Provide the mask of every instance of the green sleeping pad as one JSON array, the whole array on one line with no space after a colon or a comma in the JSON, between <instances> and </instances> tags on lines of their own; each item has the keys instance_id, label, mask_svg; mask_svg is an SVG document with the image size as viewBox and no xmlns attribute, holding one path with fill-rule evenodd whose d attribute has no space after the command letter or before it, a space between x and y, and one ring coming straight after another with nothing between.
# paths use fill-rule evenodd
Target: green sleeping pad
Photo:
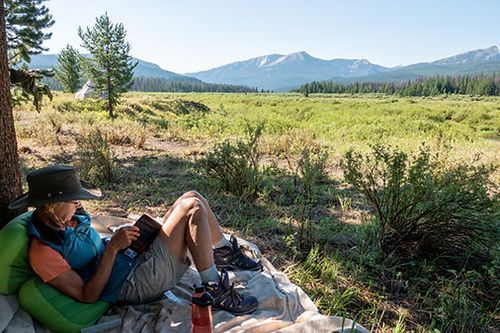
<instances>
[{"instance_id":1,"label":"green sleeping pad","mask_svg":"<svg viewBox=\"0 0 500 333\"><path fill-rule=\"evenodd\" d=\"M29 239L27 235L26 226L32 212L25 212L14 219L0 231L0 294L11 294L19 291L20 302L24 309L49 329L55 332L76 332L95 323L106 311L111 306L107 303L101 302L89 304L77 302L49 285L42 282L31 269L28 259L28 253Z\"/></svg>"},{"instance_id":2,"label":"green sleeping pad","mask_svg":"<svg viewBox=\"0 0 500 333\"><path fill-rule=\"evenodd\" d=\"M30 266L28 260L28 250L29 240L26 229L27 222L31 216L32 212L27 212L18 216L8 223L4 228L0 230L0 294L9 294L16 293L23 283L34 277L35 275Z\"/></svg>"},{"instance_id":3,"label":"green sleeping pad","mask_svg":"<svg viewBox=\"0 0 500 333\"><path fill-rule=\"evenodd\" d=\"M108 303L100 301L93 304L81 303L63 294L56 289L44 283L37 277L30 280L23 285L19 291L19 298L21 306L43 325L54 332L80 332L81 329L92 325L107 311L110 305Z\"/></svg>"}]
</instances>

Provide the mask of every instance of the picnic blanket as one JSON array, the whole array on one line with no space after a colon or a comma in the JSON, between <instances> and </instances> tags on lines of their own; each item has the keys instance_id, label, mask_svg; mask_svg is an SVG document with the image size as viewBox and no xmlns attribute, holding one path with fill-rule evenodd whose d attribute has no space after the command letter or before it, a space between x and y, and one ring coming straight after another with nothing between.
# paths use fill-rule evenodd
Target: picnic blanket
<instances>
[{"instance_id":1,"label":"picnic blanket","mask_svg":"<svg viewBox=\"0 0 500 333\"><path fill-rule=\"evenodd\" d=\"M259 302L259 307L253 314L236 316L224 311L213 311L214 332L243 332L254 333L277 332L345 332L368 333L367 329L349 319L338 316L322 316L312 301L302 289L292 283L285 274L277 270L266 258L262 257L258 248L253 244L239 238L240 243L249 255L259 257L262 261L264 268L263 272L252 272L246 271L230 272L231 281L244 292L256 296ZM97 332L145 332L191 332L191 295L194 284L200 285L201 281L195 267L191 266L174 288L167 292L163 298L150 303L131 306L114 306L99 320L98 324L82 331L86 333ZM16 295L0 296L0 332L49 332L31 318L19 305Z\"/></svg>"}]
</instances>

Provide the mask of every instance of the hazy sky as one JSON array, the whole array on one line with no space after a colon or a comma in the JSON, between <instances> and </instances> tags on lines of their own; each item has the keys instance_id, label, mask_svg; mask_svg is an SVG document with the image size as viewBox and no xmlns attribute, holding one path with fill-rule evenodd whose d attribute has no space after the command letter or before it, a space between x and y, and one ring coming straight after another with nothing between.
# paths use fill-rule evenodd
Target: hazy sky
<instances>
[{"instance_id":1,"label":"hazy sky","mask_svg":"<svg viewBox=\"0 0 500 333\"><path fill-rule=\"evenodd\" d=\"M68 43L81 49L77 28L93 25L96 17L107 12L113 22L124 24L134 57L153 62L165 69L180 73L199 71L234 62L272 53L285 54L300 51L305 51L316 57L325 59L344 58L364 58L373 63L386 66L394 66L434 60L471 50L500 44L500 0L275 0L98 0L69 1L65 0L48 0L47 4L56 22L51 29L53 37L43 45L50 48L49 53L57 53Z\"/></svg>"}]
</instances>

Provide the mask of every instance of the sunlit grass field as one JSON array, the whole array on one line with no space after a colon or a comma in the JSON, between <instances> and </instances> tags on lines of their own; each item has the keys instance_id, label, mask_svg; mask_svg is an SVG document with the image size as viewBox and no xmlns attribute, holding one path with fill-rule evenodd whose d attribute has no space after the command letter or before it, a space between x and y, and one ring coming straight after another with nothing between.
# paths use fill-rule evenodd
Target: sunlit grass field
<instances>
[{"instance_id":1,"label":"sunlit grass field","mask_svg":"<svg viewBox=\"0 0 500 333\"><path fill-rule=\"evenodd\" d=\"M473 277L462 272L452 272L446 277L433 275L432 265L417 266L412 277L404 275L403 268L380 262L380 255L363 241L373 233L373 215L367 204L344 182L339 163L348 148L365 153L374 144L390 145L409 152L415 152L424 144L436 151L449 147L449 161L500 164L500 97L445 96L426 98L403 98L381 95L321 95L273 94L131 93L124 95L113 120L109 119L103 103L92 101L75 101L71 94L56 93L53 102L46 101L40 115L28 104L17 106L14 112L23 174L36 167L54 163L82 163L78 148L78 138L97 128L101 130L112 151L113 181L100 183L106 198L87 204L92 213L105 213L123 216L144 211L157 215L164 214L175 198L187 190L196 189L206 195L227 231L236 233L257 243L266 256L309 294L324 314L345 316L355 319L369 329L379 332L449 332L461 327L468 332L467 320L478 317L477 331L491 331L498 322L498 307L485 306L482 299L470 299L467 294L477 295ZM231 195L213 186L199 170L199 160L217 144L225 140L234 141L245 137L247 128L264 125L259 147L265 173L263 190L252 200ZM314 213L307 217L311 222L313 245L305 248L297 240L299 226L303 224L300 204L294 199L293 174L300 148L317 145L328 152L327 166L328 178L318 189ZM493 175L493 183L499 184L498 169Z\"/></svg>"}]
</instances>

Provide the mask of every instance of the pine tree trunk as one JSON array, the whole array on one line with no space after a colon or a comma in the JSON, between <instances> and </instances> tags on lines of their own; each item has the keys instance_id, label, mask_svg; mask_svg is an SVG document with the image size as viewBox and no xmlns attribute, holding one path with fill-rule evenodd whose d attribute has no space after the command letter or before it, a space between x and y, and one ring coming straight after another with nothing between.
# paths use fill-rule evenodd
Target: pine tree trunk
<instances>
[{"instance_id":1,"label":"pine tree trunk","mask_svg":"<svg viewBox=\"0 0 500 333\"><path fill-rule=\"evenodd\" d=\"M10 220L21 212L9 210L7 206L14 199L21 194L22 189L16 138L12 108L12 99L10 89L10 80L7 53L4 6L4 0L0 0L0 229Z\"/></svg>"},{"instance_id":2,"label":"pine tree trunk","mask_svg":"<svg viewBox=\"0 0 500 333\"><path fill-rule=\"evenodd\" d=\"M113 109L113 103L111 97L111 77L108 69L108 73L107 77L108 81L107 83L108 97L108 108L110 119L112 119L114 118Z\"/></svg>"},{"instance_id":3,"label":"pine tree trunk","mask_svg":"<svg viewBox=\"0 0 500 333\"><path fill-rule=\"evenodd\" d=\"M110 119L113 119L114 118L113 109L113 105L111 99L108 94L108 107L109 115ZM108 93L109 95L109 92Z\"/></svg>"}]
</instances>

